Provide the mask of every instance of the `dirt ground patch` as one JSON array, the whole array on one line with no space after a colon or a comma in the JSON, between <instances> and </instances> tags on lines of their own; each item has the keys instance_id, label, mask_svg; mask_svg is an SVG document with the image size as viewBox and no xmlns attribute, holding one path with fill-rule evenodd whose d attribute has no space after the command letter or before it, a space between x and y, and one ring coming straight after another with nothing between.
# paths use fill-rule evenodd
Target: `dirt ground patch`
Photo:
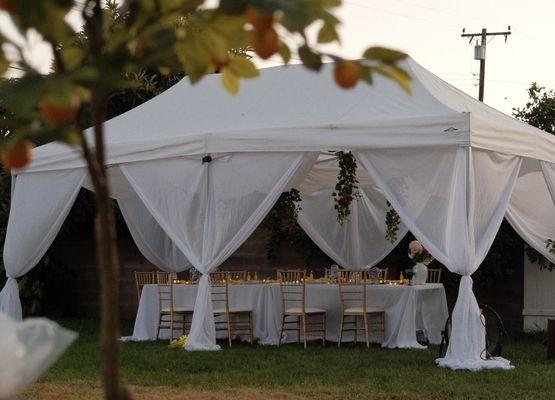
<instances>
[{"instance_id":1,"label":"dirt ground patch","mask_svg":"<svg viewBox=\"0 0 555 400\"><path fill-rule=\"evenodd\" d=\"M129 386L136 400L153 400L157 399L172 400L222 400L294 400L324 398L328 396L321 392L322 396L314 394L306 395L276 391L249 389L229 389L217 391L204 391L162 386ZM103 400L103 395L101 384L85 382L67 382L65 383L38 383L33 385L15 399L20 400L71 400L75 399L86 400Z\"/></svg>"}]
</instances>

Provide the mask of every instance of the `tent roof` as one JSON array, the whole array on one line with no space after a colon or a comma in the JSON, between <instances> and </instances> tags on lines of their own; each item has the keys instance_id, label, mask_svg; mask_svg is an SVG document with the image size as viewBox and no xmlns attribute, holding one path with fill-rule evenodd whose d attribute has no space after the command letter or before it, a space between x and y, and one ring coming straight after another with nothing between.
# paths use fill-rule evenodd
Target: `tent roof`
<instances>
[{"instance_id":1,"label":"tent roof","mask_svg":"<svg viewBox=\"0 0 555 400\"><path fill-rule=\"evenodd\" d=\"M452 145L471 146L555 162L555 140L552 136L493 109L458 90L429 72L413 60L408 58L403 65L413 77L413 96L407 95L392 81L376 76L373 86L361 84L351 91L338 88L332 80L332 64L325 64L321 73L312 72L299 65L262 69L260 78L242 81L239 94L233 97L223 91L219 75L209 75L194 87L185 79L155 98L105 123L107 152L107 162L111 164L206 153L246 151L310 151L373 148L412 147ZM51 143L34 149L33 163L22 172L83 167L80 151L59 143Z\"/></svg>"}]
</instances>

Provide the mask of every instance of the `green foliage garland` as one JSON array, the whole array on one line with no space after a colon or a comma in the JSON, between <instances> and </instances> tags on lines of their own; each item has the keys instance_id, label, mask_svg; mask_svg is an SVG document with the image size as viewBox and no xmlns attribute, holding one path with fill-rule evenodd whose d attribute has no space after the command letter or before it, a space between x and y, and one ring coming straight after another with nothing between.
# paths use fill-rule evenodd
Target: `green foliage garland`
<instances>
[{"instance_id":1,"label":"green foliage garland","mask_svg":"<svg viewBox=\"0 0 555 400\"><path fill-rule=\"evenodd\" d=\"M340 170L337 183L335 187L335 191L332 193L335 203L334 207L337 213L338 222L341 224L347 219L351 212L350 207L353 200L358 200L360 196L356 174L357 170L357 162L352 152L337 151L336 154Z\"/></svg>"},{"instance_id":2,"label":"green foliage garland","mask_svg":"<svg viewBox=\"0 0 555 400\"><path fill-rule=\"evenodd\" d=\"M387 201L387 205L389 209L386 214L386 226L387 228L385 238L393 245L397 240L397 233L399 229L400 217L396 211L391 205L389 201Z\"/></svg>"},{"instance_id":3,"label":"green foliage garland","mask_svg":"<svg viewBox=\"0 0 555 400\"><path fill-rule=\"evenodd\" d=\"M299 191L293 188L288 192L282 193L277 202L264 220L263 225L266 230L268 240L266 245L267 257L272 258L276 256L276 250L280 243L286 238L291 235L297 223L298 212L301 208L299 203L301 199Z\"/></svg>"},{"instance_id":4,"label":"green foliage garland","mask_svg":"<svg viewBox=\"0 0 555 400\"><path fill-rule=\"evenodd\" d=\"M267 238L266 247L266 254L268 259L277 258L279 246L283 243L288 243L295 247L305 258L305 263L309 264L312 258L318 256L323 255L321 251L306 234L297 221L298 213L301 209L300 203L301 199L300 192L296 189L291 189L290 191L282 194L262 224L266 231Z\"/></svg>"}]
</instances>

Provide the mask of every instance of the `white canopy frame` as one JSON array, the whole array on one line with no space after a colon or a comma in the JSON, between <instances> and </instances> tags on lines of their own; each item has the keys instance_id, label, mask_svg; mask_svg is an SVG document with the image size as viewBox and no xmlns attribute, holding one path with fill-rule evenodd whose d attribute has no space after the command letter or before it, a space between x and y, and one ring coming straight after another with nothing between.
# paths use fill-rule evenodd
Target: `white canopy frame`
<instances>
[{"instance_id":1,"label":"white canopy frame","mask_svg":"<svg viewBox=\"0 0 555 400\"><path fill-rule=\"evenodd\" d=\"M352 150L374 184L362 187L364 210L380 210L386 197L403 218L402 234L408 227L447 268L463 276L453 316L453 333L447 355L437 363L454 369L512 368L507 359L483 360L484 332L470 277L486 255L504 215L533 247L555 236L555 227L541 220L526 204L540 201L546 213L555 214L553 198L555 140L550 135L496 111L453 88L409 58L404 66L412 75L414 96L407 96L391 81L377 78L373 86L343 92L330 81L299 66L265 69L259 79L245 83L242 92L234 98L219 94L219 76L210 76L194 87L183 81L152 100L105 123L112 195L121 203L137 246L151 262L163 269L181 270L191 264L203 272L188 349L216 349L206 274L218 266L243 242L271 208L283 190L302 182L320 150ZM17 171L4 254L8 283L0 294L0 310L21 318L16 279L34 267L57 233L80 187L88 187L83 161L79 151L56 142L35 148L33 162L25 170ZM376 261L369 256L344 251L346 241L364 243L367 238L361 237L360 224L369 225L370 219L357 212L347 229L349 234L323 237L321 228L315 228L317 213L310 215L310 194L300 221L314 240L337 261L357 267ZM520 166L531 159L537 167L527 174ZM45 197L51 206L48 216L42 212ZM213 161L204 164L201 158L210 153ZM309 193L310 178L300 185ZM543 254L554 261L553 254L543 248ZM540 199L529 188L543 192Z\"/></svg>"}]
</instances>

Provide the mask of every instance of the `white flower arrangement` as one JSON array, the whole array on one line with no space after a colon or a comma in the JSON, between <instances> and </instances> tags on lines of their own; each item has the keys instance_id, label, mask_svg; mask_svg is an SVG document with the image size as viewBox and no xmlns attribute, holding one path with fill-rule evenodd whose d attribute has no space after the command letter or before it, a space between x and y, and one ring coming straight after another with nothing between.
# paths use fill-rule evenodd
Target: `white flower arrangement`
<instances>
[{"instance_id":1,"label":"white flower arrangement","mask_svg":"<svg viewBox=\"0 0 555 400\"><path fill-rule=\"evenodd\" d=\"M427 265L431 263L434 259L434 258L422 244L417 240L413 240L415 241L409 242L408 257L416 263L421 263Z\"/></svg>"}]
</instances>

